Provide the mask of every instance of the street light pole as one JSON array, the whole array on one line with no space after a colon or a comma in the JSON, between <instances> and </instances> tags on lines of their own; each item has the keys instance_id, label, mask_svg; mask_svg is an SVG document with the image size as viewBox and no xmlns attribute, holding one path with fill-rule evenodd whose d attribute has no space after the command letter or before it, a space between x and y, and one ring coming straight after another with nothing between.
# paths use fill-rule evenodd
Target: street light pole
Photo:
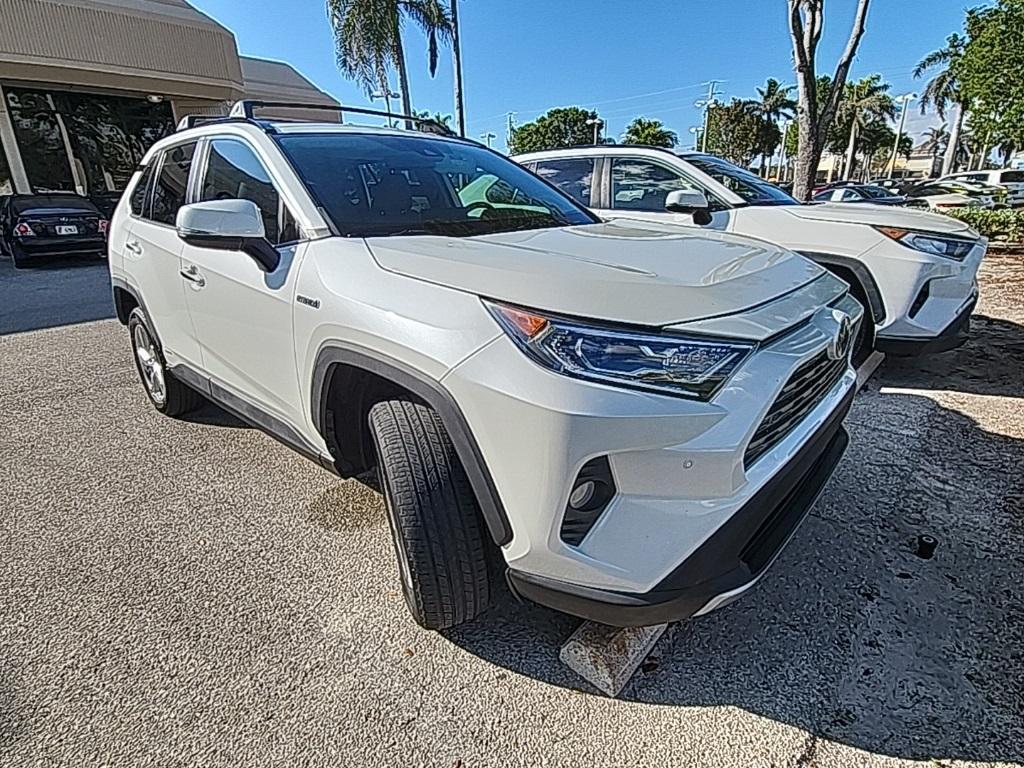
<instances>
[{"instance_id":1,"label":"street light pole","mask_svg":"<svg viewBox=\"0 0 1024 768\"><path fill-rule=\"evenodd\" d=\"M451 0L452 36L452 50L453 56L455 113L456 125L460 136L465 136L465 110L463 88L462 66L458 16L458 0Z\"/></svg>"},{"instance_id":2,"label":"street light pole","mask_svg":"<svg viewBox=\"0 0 1024 768\"><path fill-rule=\"evenodd\" d=\"M604 124L603 120L599 118L590 118L585 121L585 125L592 125L594 133L593 142L595 146L599 144L599 133L601 128Z\"/></svg>"},{"instance_id":3,"label":"street light pole","mask_svg":"<svg viewBox=\"0 0 1024 768\"><path fill-rule=\"evenodd\" d=\"M496 134L492 132L488 132L481 135L481 138L485 140L488 148L490 148L492 140L496 138Z\"/></svg>"},{"instance_id":4,"label":"street light pole","mask_svg":"<svg viewBox=\"0 0 1024 768\"><path fill-rule=\"evenodd\" d=\"M906 115L910 101L915 100L918 95L911 93L896 97L895 101L902 102L902 106L899 126L893 148L889 165L887 178L892 179L894 175L899 146L903 133L905 125Z\"/></svg>"},{"instance_id":5,"label":"street light pole","mask_svg":"<svg viewBox=\"0 0 1024 768\"><path fill-rule=\"evenodd\" d=\"M381 91L375 92L371 94L371 100L385 100L386 112L388 116L388 128L395 128L394 123L391 117L392 113L391 106L391 98L398 98L400 94L390 90L390 86L382 92Z\"/></svg>"}]
</instances>

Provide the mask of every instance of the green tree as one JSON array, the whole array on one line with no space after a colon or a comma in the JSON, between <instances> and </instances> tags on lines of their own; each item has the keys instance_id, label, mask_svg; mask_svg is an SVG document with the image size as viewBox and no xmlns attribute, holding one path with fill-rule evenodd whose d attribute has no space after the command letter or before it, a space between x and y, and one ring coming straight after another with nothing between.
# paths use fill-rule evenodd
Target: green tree
<instances>
[{"instance_id":1,"label":"green tree","mask_svg":"<svg viewBox=\"0 0 1024 768\"><path fill-rule=\"evenodd\" d=\"M896 108L892 98L888 93L890 85L882 81L881 76L876 74L854 83L847 83L844 92L844 96L837 109L837 125L845 127L848 133L844 171L846 178L853 178L858 147L858 137L869 123L895 118Z\"/></svg>"},{"instance_id":2,"label":"green tree","mask_svg":"<svg viewBox=\"0 0 1024 768\"><path fill-rule=\"evenodd\" d=\"M758 98L750 102L757 113L770 127L766 125L762 135L764 142L760 148L761 158L761 175L765 175L767 158L773 154L781 138L781 132L778 128L779 121L785 117L793 118L798 103L791 96L795 86L784 86L777 79L769 78L766 82L765 87L756 89ZM775 131L771 131L771 127L775 127Z\"/></svg>"},{"instance_id":3,"label":"green tree","mask_svg":"<svg viewBox=\"0 0 1024 768\"><path fill-rule=\"evenodd\" d=\"M750 102L734 98L730 104L720 104L710 107L707 120L708 130L707 150L747 169L764 144L765 123ZM703 138L698 136L698 145L702 144Z\"/></svg>"},{"instance_id":4,"label":"green tree","mask_svg":"<svg viewBox=\"0 0 1024 768\"><path fill-rule=\"evenodd\" d=\"M594 131L585 121L597 119L597 113L577 107L553 108L542 116L513 130L509 150L512 155L524 153L592 144Z\"/></svg>"},{"instance_id":5,"label":"green tree","mask_svg":"<svg viewBox=\"0 0 1024 768\"><path fill-rule=\"evenodd\" d=\"M865 174L867 178L886 174L891 160L893 147L896 141L896 133L885 119L875 119L866 123L862 129L858 141L858 145L864 159ZM896 155L908 159L913 149L914 144L912 138L904 134L900 138Z\"/></svg>"},{"instance_id":6,"label":"green tree","mask_svg":"<svg viewBox=\"0 0 1024 768\"><path fill-rule=\"evenodd\" d=\"M971 111L988 135L986 146L999 145L1008 154L1015 147L1024 146L1024 59L1024 0L996 0L995 5L969 10L966 19L967 43L954 68Z\"/></svg>"},{"instance_id":7,"label":"green tree","mask_svg":"<svg viewBox=\"0 0 1024 768\"><path fill-rule=\"evenodd\" d=\"M671 148L676 146L678 142L678 137L676 133L665 128L662 122L658 120L637 117L626 129L623 139L623 144L632 144Z\"/></svg>"},{"instance_id":8,"label":"green tree","mask_svg":"<svg viewBox=\"0 0 1024 768\"><path fill-rule=\"evenodd\" d=\"M452 115L448 114L446 115L439 112L434 112L432 116L428 109L423 111L413 112L413 116L425 119L429 119L443 127L451 129Z\"/></svg>"},{"instance_id":9,"label":"green tree","mask_svg":"<svg viewBox=\"0 0 1024 768\"><path fill-rule=\"evenodd\" d=\"M941 119L945 120L947 111L951 107L956 108L956 115L946 147L941 173L945 175L953 171L966 110L966 105L958 73L959 66L967 43L966 38L954 33L947 38L945 47L929 53L918 63L913 72L914 78L919 78L928 70L935 70L925 87L921 99L921 113L924 114L929 106L933 106Z\"/></svg>"},{"instance_id":10,"label":"green tree","mask_svg":"<svg viewBox=\"0 0 1024 768\"><path fill-rule=\"evenodd\" d=\"M428 40L428 68L432 77L436 72L440 45L451 40L452 23L447 10L440 0L327 0L328 15L335 37L338 66L345 76L359 83L369 95L375 90L388 91L388 71L393 67L397 70L404 114L412 114L411 100L402 34L404 21L411 21L423 31Z\"/></svg>"}]
</instances>

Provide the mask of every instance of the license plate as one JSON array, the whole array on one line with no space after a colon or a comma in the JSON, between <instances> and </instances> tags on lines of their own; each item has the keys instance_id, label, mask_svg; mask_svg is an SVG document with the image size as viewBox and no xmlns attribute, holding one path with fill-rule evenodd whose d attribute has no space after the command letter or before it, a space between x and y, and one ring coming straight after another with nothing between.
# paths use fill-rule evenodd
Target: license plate
<instances>
[{"instance_id":1,"label":"license plate","mask_svg":"<svg viewBox=\"0 0 1024 768\"><path fill-rule=\"evenodd\" d=\"M57 235L78 235L78 227L74 225L56 225L56 231Z\"/></svg>"}]
</instances>

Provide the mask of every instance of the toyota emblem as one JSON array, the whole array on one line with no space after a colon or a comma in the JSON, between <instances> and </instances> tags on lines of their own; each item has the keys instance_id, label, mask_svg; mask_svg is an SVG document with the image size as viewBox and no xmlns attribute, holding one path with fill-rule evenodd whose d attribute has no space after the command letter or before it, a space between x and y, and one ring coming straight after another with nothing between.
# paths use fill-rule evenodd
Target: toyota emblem
<instances>
[{"instance_id":1,"label":"toyota emblem","mask_svg":"<svg viewBox=\"0 0 1024 768\"><path fill-rule=\"evenodd\" d=\"M847 356L850 350L852 339L852 323L849 315L837 311L833 314L837 322L837 327L835 335L829 344L827 350L829 358L834 360L838 360Z\"/></svg>"}]
</instances>

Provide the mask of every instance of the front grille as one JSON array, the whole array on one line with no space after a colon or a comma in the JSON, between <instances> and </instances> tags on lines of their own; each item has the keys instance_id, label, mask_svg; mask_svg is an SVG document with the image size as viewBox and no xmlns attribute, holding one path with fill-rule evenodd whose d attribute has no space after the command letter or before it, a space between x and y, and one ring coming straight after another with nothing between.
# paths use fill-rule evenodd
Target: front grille
<instances>
[{"instance_id":1,"label":"front grille","mask_svg":"<svg viewBox=\"0 0 1024 768\"><path fill-rule=\"evenodd\" d=\"M800 366L793 374L781 391L755 432L744 454L744 465L748 468L792 431L822 399L841 377L849 362L845 356L837 360L830 359L826 352L821 353Z\"/></svg>"}]
</instances>

